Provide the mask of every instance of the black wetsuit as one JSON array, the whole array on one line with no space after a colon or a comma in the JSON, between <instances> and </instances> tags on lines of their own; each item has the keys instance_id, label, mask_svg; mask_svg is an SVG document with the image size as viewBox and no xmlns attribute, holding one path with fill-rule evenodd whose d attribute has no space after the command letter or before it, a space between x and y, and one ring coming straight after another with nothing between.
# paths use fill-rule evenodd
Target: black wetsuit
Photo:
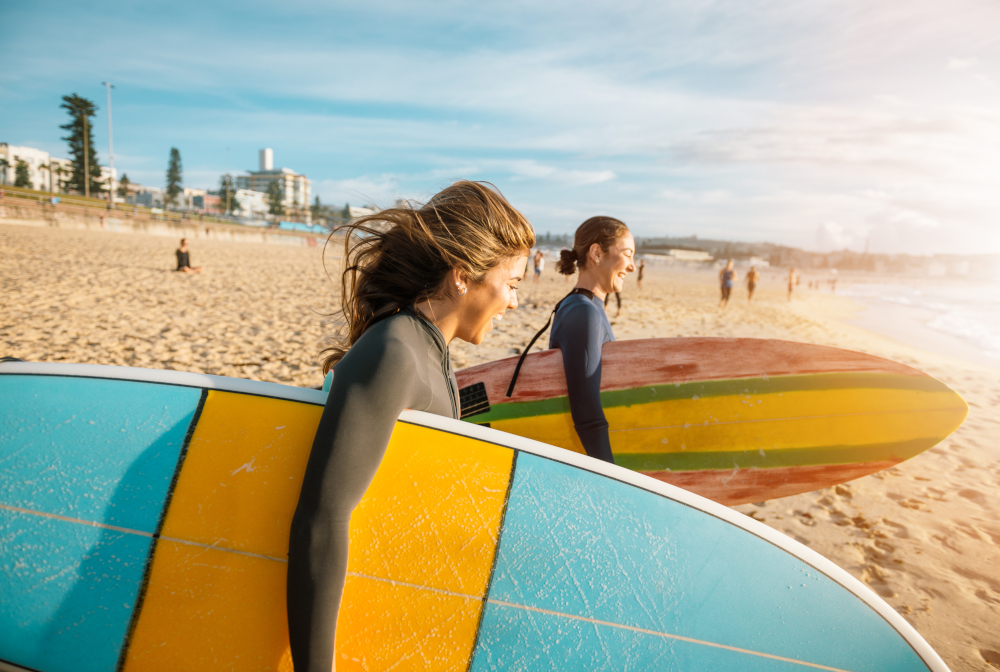
<instances>
[{"instance_id":1,"label":"black wetsuit","mask_svg":"<svg viewBox=\"0 0 1000 672\"><path fill-rule=\"evenodd\" d=\"M568 390L571 413L577 433L588 455L613 463L607 423L600 400L601 372L601 357L603 344L615 340L609 321L599 298L590 299L581 294L574 294L563 300L555 314L549 347L561 349Z\"/></svg>"},{"instance_id":2,"label":"black wetsuit","mask_svg":"<svg viewBox=\"0 0 1000 672\"><path fill-rule=\"evenodd\" d=\"M190 266L189 253L186 251L182 251L180 249L176 250L177 264L177 271L180 271L187 267L188 269Z\"/></svg>"},{"instance_id":3,"label":"black wetsuit","mask_svg":"<svg viewBox=\"0 0 1000 672\"><path fill-rule=\"evenodd\" d=\"M290 534L287 597L289 635L295 672L329 672L333 663L335 628L347 569L350 515L368 488L380 464L398 415L406 408L459 418L457 385L444 339L438 328L409 308L371 326L335 366L332 384L308 462Z\"/></svg>"}]
</instances>

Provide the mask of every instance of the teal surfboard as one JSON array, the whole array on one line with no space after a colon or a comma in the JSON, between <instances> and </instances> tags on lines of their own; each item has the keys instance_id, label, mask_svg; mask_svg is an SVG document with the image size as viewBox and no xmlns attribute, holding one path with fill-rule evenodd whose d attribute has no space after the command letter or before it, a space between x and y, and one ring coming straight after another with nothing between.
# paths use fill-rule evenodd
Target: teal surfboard
<instances>
[{"instance_id":1,"label":"teal surfboard","mask_svg":"<svg viewBox=\"0 0 1000 672\"><path fill-rule=\"evenodd\" d=\"M943 671L948 668L913 628L867 587L810 549L736 511L644 475L497 430L414 411L402 413L380 470L351 521L351 561L337 638L337 669L343 670L756 670ZM0 382L0 669L57 672L192 670L290 670L284 597L288 526L325 392L197 374L86 365L1 363Z\"/></svg>"}]
</instances>

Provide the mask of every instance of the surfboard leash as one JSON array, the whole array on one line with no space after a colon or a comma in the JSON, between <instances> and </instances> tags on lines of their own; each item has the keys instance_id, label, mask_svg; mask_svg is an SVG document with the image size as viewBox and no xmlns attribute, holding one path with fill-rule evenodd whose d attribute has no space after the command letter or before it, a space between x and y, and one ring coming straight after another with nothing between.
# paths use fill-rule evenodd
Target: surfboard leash
<instances>
[{"instance_id":1,"label":"surfboard leash","mask_svg":"<svg viewBox=\"0 0 1000 672\"><path fill-rule=\"evenodd\" d=\"M594 293L589 290L581 288L575 288L557 303L550 314L548 319L544 326L538 331L521 354L512 376L511 381L505 397L511 397L522 366L527 355L535 343L550 326L555 314L564 301L575 294L585 295L591 302L595 297Z\"/></svg>"}]
</instances>

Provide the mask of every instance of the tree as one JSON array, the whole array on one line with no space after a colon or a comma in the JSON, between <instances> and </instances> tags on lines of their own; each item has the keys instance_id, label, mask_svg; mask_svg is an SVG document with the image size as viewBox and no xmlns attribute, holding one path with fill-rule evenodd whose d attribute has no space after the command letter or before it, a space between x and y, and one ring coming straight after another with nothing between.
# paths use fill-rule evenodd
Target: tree
<instances>
[{"instance_id":1,"label":"tree","mask_svg":"<svg viewBox=\"0 0 1000 672\"><path fill-rule=\"evenodd\" d=\"M350 208L349 203L345 203L345 205L341 213L341 217L345 223L349 222L351 219Z\"/></svg>"},{"instance_id":2,"label":"tree","mask_svg":"<svg viewBox=\"0 0 1000 672\"><path fill-rule=\"evenodd\" d=\"M32 188L32 183L30 177L28 164L22 159L18 159L15 168L15 180L14 187Z\"/></svg>"},{"instance_id":3,"label":"tree","mask_svg":"<svg viewBox=\"0 0 1000 672\"><path fill-rule=\"evenodd\" d=\"M0 157L0 172L2 172L3 184L6 185L7 183L7 170L9 169L10 165L9 161L4 157Z\"/></svg>"},{"instance_id":4,"label":"tree","mask_svg":"<svg viewBox=\"0 0 1000 672\"><path fill-rule=\"evenodd\" d=\"M62 109L66 109L71 118L68 123L59 127L70 134L62 139L69 143L69 151L72 157L72 169L66 185L82 194L99 194L102 190L100 179L101 172L93 140L92 125L89 120L95 115L97 108L93 102L74 93L63 97Z\"/></svg>"},{"instance_id":5,"label":"tree","mask_svg":"<svg viewBox=\"0 0 1000 672\"><path fill-rule=\"evenodd\" d=\"M269 183L265 197L271 215L280 216L285 214L285 211L281 189L277 180L274 180Z\"/></svg>"},{"instance_id":6,"label":"tree","mask_svg":"<svg viewBox=\"0 0 1000 672\"><path fill-rule=\"evenodd\" d=\"M222 208L227 214L231 214L235 210L241 209L236 195L237 189L231 175L225 174L220 177L219 194L222 204Z\"/></svg>"},{"instance_id":7,"label":"tree","mask_svg":"<svg viewBox=\"0 0 1000 672\"><path fill-rule=\"evenodd\" d=\"M175 205L178 195L182 192L183 188L182 166L180 154L178 148L171 148L169 156L168 165L166 176L166 201L168 205Z\"/></svg>"},{"instance_id":8,"label":"tree","mask_svg":"<svg viewBox=\"0 0 1000 672\"><path fill-rule=\"evenodd\" d=\"M324 209L321 204L319 196L315 196L314 203L311 208L311 212L313 220L317 220L323 215Z\"/></svg>"},{"instance_id":9,"label":"tree","mask_svg":"<svg viewBox=\"0 0 1000 672\"><path fill-rule=\"evenodd\" d=\"M124 199L129 196L129 187L131 183L130 179L128 178L127 174L123 174L119 181L119 185L117 190L118 196Z\"/></svg>"},{"instance_id":10,"label":"tree","mask_svg":"<svg viewBox=\"0 0 1000 672\"><path fill-rule=\"evenodd\" d=\"M53 185L57 185L60 192L66 187L65 183L62 179L62 176L67 172L58 163L55 168L51 168L51 162L50 164L50 187ZM51 182L53 172L55 175L55 181ZM54 187L49 190L55 191Z\"/></svg>"}]
</instances>

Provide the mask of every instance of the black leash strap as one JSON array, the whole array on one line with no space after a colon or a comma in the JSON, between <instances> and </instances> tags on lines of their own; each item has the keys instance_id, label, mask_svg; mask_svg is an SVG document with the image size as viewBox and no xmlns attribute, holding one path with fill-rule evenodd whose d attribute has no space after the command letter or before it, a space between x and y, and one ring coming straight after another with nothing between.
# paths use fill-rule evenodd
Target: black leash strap
<instances>
[{"instance_id":1,"label":"black leash strap","mask_svg":"<svg viewBox=\"0 0 1000 672\"><path fill-rule=\"evenodd\" d=\"M505 397L511 397L522 366L527 355L535 343L549 327L556 312L565 300L576 294L580 294L585 296L592 301L595 297L594 293L589 290L579 288L575 288L565 297L556 304L547 321L543 327L536 333L527 346L522 352L514 371Z\"/></svg>"}]
</instances>

